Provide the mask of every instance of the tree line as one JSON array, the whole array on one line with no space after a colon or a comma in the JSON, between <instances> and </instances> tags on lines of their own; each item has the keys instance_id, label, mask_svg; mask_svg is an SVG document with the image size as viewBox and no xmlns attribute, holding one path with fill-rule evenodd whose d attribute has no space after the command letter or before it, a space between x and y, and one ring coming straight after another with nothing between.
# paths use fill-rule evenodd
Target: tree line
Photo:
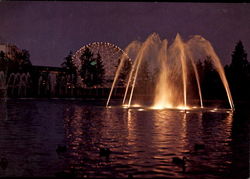
<instances>
[{"instance_id":1,"label":"tree line","mask_svg":"<svg viewBox=\"0 0 250 179\"><path fill-rule=\"evenodd\" d=\"M80 61L81 65L78 69L73 62L73 54L71 50L65 58L61 66L64 72L58 76L68 75L70 78L70 82L76 87L80 84L77 80L78 74L82 83L87 87L93 87L103 85L105 82L105 70L102 57L99 53L95 54L89 49L87 47L80 57ZM231 64L225 65L224 69L229 85L232 94L233 100L250 100L250 64L247 58L247 54L241 41L238 41L232 53L231 58ZM212 63L212 59L208 56L206 59L200 60L196 64L200 79L202 92L204 99L226 99L227 97L222 83L219 76ZM30 59L30 55L28 50L23 49L14 53L11 58L2 51L0 51L0 71L5 71L8 75L11 73L16 73L31 72L32 66ZM124 84L126 80L128 74L131 68L131 64L125 64L125 67L120 76L122 84ZM147 84L148 75L145 71L142 82L138 83L141 85ZM146 70L149 67L145 67Z\"/></svg>"},{"instance_id":2,"label":"tree line","mask_svg":"<svg viewBox=\"0 0 250 179\"><path fill-rule=\"evenodd\" d=\"M224 69L228 82L231 92L233 100L250 100L250 64L247 59L247 54L244 48L242 41L238 41L233 52L231 56L231 62L229 65L225 65ZM198 60L197 67L200 76L201 86L202 92L204 99L225 99L227 98L225 90L221 81L218 73L213 66L211 57L207 57L203 62L199 61Z\"/></svg>"},{"instance_id":3,"label":"tree line","mask_svg":"<svg viewBox=\"0 0 250 179\"><path fill-rule=\"evenodd\" d=\"M225 65L224 69L229 85L232 95L234 100L250 100L250 64L247 59L247 54L241 41L238 41L232 54L231 64ZM225 90L218 73L215 69L212 60L210 56L207 56L204 60L199 60L196 64L200 79L202 94L204 99L227 99L227 96ZM94 55L87 47L80 57L81 65L79 72L82 82L88 87L92 87L98 85L102 85L104 81L105 70L103 64L100 54L97 54L95 58ZM77 70L73 62L72 55L71 51L68 56L63 60L62 67L70 74L76 74ZM149 76L147 73L149 67L145 64L142 80L138 84L142 85L143 90L147 83ZM131 68L127 63L126 69L121 75L124 82ZM77 79L73 80L76 85L76 80ZM196 83L194 80L190 83Z\"/></svg>"},{"instance_id":4,"label":"tree line","mask_svg":"<svg viewBox=\"0 0 250 179\"><path fill-rule=\"evenodd\" d=\"M28 50L24 49L20 51L14 51L14 54L13 52L12 57L10 57L2 51L0 51L0 71L3 71L8 73L8 75L11 73L29 72L31 69L32 64L30 60L30 54Z\"/></svg>"}]
</instances>

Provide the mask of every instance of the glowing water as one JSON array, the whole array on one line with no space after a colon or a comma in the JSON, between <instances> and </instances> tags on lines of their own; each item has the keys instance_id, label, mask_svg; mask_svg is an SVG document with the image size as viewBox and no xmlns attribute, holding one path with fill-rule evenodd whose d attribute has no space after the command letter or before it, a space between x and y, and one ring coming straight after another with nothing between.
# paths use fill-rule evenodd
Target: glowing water
<instances>
[{"instance_id":1,"label":"glowing water","mask_svg":"<svg viewBox=\"0 0 250 179\"><path fill-rule=\"evenodd\" d=\"M172 94L172 93L169 87L168 89L167 78L168 74L167 73L168 71L166 63L167 61L167 40L164 40L162 43L162 47L159 52L159 58L161 66L159 78L156 88L156 94L162 94L160 95L156 95L154 101L155 101L154 104L155 104L153 108L155 109L164 108L171 108L173 107L171 103L168 102L170 101Z\"/></svg>"},{"instance_id":2,"label":"glowing water","mask_svg":"<svg viewBox=\"0 0 250 179\"><path fill-rule=\"evenodd\" d=\"M203 108L203 103L201 89L200 85L200 81L198 71L195 63L193 59L194 58L191 58L191 62L195 73L195 76L197 84L199 95L201 108Z\"/></svg>"},{"instance_id":3,"label":"glowing water","mask_svg":"<svg viewBox=\"0 0 250 179\"><path fill-rule=\"evenodd\" d=\"M181 60L182 74L183 86L184 106L186 109L187 105L187 71L186 58L184 50L184 45L181 38L179 34L177 34L176 39L174 43L174 44L176 43L177 48L180 52L180 56L179 59ZM161 95L160 93L159 95Z\"/></svg>"},{"instance_id":4,"label":"glowing water","mask_svg":"<svg viewBox=\"0 0 250 179\"><path fill-rule=\"evenodd\" d=\"M128 93L128 88L131 84L130 84L132 80L132 86L132 87L128 101L128 107L132 106L131 105L132 98L133 96L137 78L138 76L140 67L143 62L144 61L149 60L147 61L154 60L154 58L148 59L147 58L153 55L154 57L158 56L155 54L157 54L159 47L159 45L161 42L159 35L155 33L154 33L152 34L151 34L141 46L141 47L139 50L137 55L136 56L134 64L131 72L129 76L129 80L127 86L123 101L124 102L126 101L127 91ZM133 77L133 81L132 79Z\"/></svg>"},{"instance_id":5,"label":"glowing water","mask_svg":"<svg viewBox=\"0 0 250 179\"><path fill-rule=\"evenodd\" d=\"M138 57L137 55L135 62L136 60L136 69L133 82L132 85L132 87L129 99L128 105L130 108L131 102L133 95L134 90L137 77L140 66L143 59L143 56L145 52L144 51L148 48L150 44L148 43L152 43L152 38L154 38L154 34L150 36L143 44L138 54ZM133 74L132 72L131 75Z\"/></svg>"},{"instance_id":6,"label":"glowing water","mask_svg":"<svg viewBox=\"0 0 250 179\"><path fill-rule=\"evenodd\" d=\"M155 81L155 88L152 92L153 97L152 108L157 109L169 108L188 109L188 105L187 96L192 94L188 94L188 90L192 72L194 73L194 77L196 80L196 86L198 90L201 109L203 106L202 95L201 91L200 80L196 65L197 60L203 59L207 56L211 56L212 62L220 77L225 89L231 109L234 109L233 101L223 67L210 42L198 35L194 36L187 41L183 41L180 35L178 33L173 43L168 47L167 39L161 40L158 34L153 33L146 39L144 43L132 42L125 50L129 57L131 49L137 49L133 51L138 53L135 56L133 65L131 70L129 76L123 100L123 106L128 107L132 106L134 92L136 87L138 86L137 81L145 72L143 72L142 65L151 61L150 68L150 75L157 74ZM107 103L108 105L114 88L124 62L122 60L116 72L115 77ZM130 86L131 88L129 98L128 95ZM141 91L139 87L137 91ZM157 73L154 73L155 68ZM141 105L145 104L139 103Z\"/></svg>"},{"instance_id":7,"label":"glowing water","mask_svg":"<svg viewBox=\"0 0 250 179\"><path fill-rule=\"evenodd\" d=\"M139 47L140 49L140 43L137 41L133 41L133 42L129 44L127 48L125 50L125 54L122 55L121 60L116 71L116 72L109 95L106 105L107 106L109 105L110 99L113 92L113 90L116 84L117 84L118 78L125 63L125 60L129 60L126 58L128 58L127 53L132 54L137 54L138 52ZM124 105L125 101L128 90L129 85L127 85L126 91L124 97L123 103ZM133 66L131 71L132 73L134 70L134 66ZM129 78L129 82L127 83L130 83L131 79L132 78ZM131 74L130 76L132 76Z\"/></svg>"},{"instance_id":8,"label":"glowing water","mask_svg":"<svg viewBox=\"0 0 250 179\"><path fill-rule=\"evenodd\" d=\"M189 49L193 48L192 52L193 52L193 56L197 55L198 54L194 54L195 51L197 51L202 54L204 54L208 56L211 56L211 59L215 68L217 71L221 79L225 89L229 102L231 109L234 109L233 99L232 98L230 90L225 74L224 69L221 63L219 58L213 48L210 42L198 35L196 35L187 42L187 45L191 48Z\"/></svg>"}]
</instances>

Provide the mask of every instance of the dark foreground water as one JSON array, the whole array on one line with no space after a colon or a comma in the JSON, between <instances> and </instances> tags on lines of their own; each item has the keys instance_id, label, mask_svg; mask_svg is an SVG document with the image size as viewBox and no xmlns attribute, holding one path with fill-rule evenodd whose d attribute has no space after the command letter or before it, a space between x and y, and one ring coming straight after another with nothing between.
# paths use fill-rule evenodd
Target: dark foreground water
<instances>
[{"instance_id":1,"label":"dark foreground water","mask_svg":"<svg viewBox=\"0 0 250 179\"><path fill-rule=\"evenodd\" d=\"M41 100L22 99L18 100L10 100L0 106L0 156L8 159L8 165L6 169L0 168L0 176L19 177L47 177L70 174L77 177L157 177L180 178L248 178L249 174L249 121L250 111L246 105L234 114L226 112L193 112L185 113L180 111L162 110L155 110L141 111L137 109L109 108L103 107L105 101L96 102L77 100ZM186 157L186 168L172 163L172 157ZM109 157L100 156L99 147L108 147L112 152ZM61 154L56 152L58 144L67 146L67 151ZM204 144L204 149L194 150L195 144Z\"/></svg>"}]
</instances>

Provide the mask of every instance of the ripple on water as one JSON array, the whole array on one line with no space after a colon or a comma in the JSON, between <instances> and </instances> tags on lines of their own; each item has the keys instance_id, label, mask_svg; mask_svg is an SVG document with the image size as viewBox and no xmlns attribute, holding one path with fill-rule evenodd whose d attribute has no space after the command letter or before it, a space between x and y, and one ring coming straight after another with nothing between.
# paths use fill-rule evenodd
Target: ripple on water
<instances>
[{"instance_id":1,"label":"ripple on water","mask_svg":"<svg viewBox=\"0 0 250 179\"><path fill-rule=\"evenodd\" d=\"M207 114L198 112L184 114L177 111L159 111L155 110L143 111L127 110L116 108L107 109L99 105L71 100L10 100L7 104L7 111L8 118L0 121L0 156L6 156L9 160L9 168L4 172L0 170L0 176L54 176L59 172L74 172L80 177L120 177L127 178L128 176L141 177L193 178L217 178L236 175L237 169L241 171L247 170L248 162L243 161L247 152L245 148L241 148L237 146L247 146L243 140L238 140L237 135L247 135L233 127L233 115L226 113L221 114L211 113ZM187 157L186 171L172 163L172 157L181 157ZM101 147L107 147L112 151L109 157L103 157L98 154ZM66 145L68 149L65 154L59 155L55 151L59 144ZM194 151L194 145L201 142L206 148L202 151ZM245 176L247 172L238 175Z\"/></svg>"}]
</instances>

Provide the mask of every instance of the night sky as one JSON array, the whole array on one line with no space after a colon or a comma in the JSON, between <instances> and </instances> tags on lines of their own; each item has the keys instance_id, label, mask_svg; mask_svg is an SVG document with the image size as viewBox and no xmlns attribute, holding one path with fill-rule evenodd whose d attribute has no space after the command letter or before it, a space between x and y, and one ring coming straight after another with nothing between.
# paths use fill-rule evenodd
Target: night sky
<instances>
[{"instance_id":1,"label":"night sky","mask_svg":"<svg viewBox=\"0 0 250 179\"><path fill-rule=\"evenodd\" d=\"M0 2L0 42L16 44L18 48L30 50L32 65L60 66L63 61L63 58L68 55L70 49L74 52L83 46L91 42L102 41L113 43L124 49L131 41L136 40L144 41L148 35L154 32L158 33L162 39L167 38L171 43L178 32L185 41L191 35L200 35L211 42L224 65L231 63L231 54L237 41L242 40L245 49L249 55L250 53L250 4L242 3L233 4L227 3L189 3L151 2L76 2L63 1L31 2L10 2Z\"/></svg>"}]
</instances>

